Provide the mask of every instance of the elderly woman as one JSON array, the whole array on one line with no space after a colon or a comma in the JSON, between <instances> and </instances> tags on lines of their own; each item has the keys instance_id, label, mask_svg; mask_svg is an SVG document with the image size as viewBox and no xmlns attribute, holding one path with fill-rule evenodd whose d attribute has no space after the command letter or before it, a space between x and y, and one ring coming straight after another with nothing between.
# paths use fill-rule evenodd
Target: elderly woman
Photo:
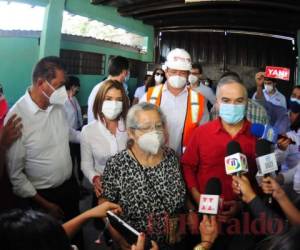
<instances>
[{"instance_id":1,"label":"elderly woman","mask_svg":"<svg viewBox=\"0 0 300 250\"><path fill-rule=\"evenodd\" d=\"M165 146L166 124L165 118L160 109L154 105L149 103L139 103L131 108L128 113L126 120L126 126L129 138L128 148L110 158L107 162L103 175L103 190L102 200L108 200L119 204L123 210L123 219L138 231L145 232L147 236L158 243L160 249L168 249L178 241L176 237L176 228L178 228L178 215L181 211L184 205L186 191L184 182L182 177L178 160L173 150ZM124 239L111 228L110 228L113 238L118 242L122 249L128 249L129 246Z\"/></svg>"}]
</instances>

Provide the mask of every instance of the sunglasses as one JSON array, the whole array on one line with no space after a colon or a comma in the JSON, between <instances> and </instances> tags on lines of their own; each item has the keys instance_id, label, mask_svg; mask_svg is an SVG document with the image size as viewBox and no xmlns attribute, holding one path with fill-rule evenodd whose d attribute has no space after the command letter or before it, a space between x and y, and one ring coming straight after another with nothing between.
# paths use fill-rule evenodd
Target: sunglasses
<instances>
[{"instance_id":1,"label":"sunglasses","mask_svg":"<svg viewBox=\"0 0 300 250\"><path fill-rule=\"evenodd\" d=\"M163 76L163 73L155 73L156 76Z\"/></svg>"}]
</instances>

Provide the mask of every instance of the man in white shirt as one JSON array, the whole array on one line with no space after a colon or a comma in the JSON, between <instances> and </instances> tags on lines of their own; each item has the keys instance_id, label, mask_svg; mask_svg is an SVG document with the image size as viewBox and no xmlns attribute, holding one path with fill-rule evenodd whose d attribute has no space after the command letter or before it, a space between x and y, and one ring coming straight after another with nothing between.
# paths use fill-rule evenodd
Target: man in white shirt
<instances>
[{"instance_id":1,"label":"man in white shirt","mask_svg":"<svg viewBox=\"0 0 300 250\"><path fill-rule=\"evenodd\" d=\"M72 165L69 147L69 141L73 136L66 119L63 106L67 98L66 90L64 85L65 81L65 74L64 67L61 61L58 57L45 57L38 62L33 71L32 78L32 85L26 92L24 96L20 98L10 110L5 120L5 124L13 114L17 114L22 120L23 127L21 137L12 144L7 154L8 160L8 172L13 188L14 193L24 201L29 207L41 208L58 219L67 220L76 216L79 212L79 198L78 185L71 176L72 172Z\"/></svg>"},{"instance_id":2,"label":"man in white shirt","mask_svg":"<svg viewBox=\"0 0 300 250\"><path fill-rule=\"evenodd\" d=\"M130 76L129 69L129 61L125 58L121 56L118 56L111 58L109 63L108 70L109 76L108 78L112 80L116 80L123 84L129 79L129 74ZM93 106L96 95L103 81L94 86L94 87L89 96L88 101L88 123L93 122L91 121L95 120L93 113Z\"/></svg>"},{"instance_id":3,"label":"man in white shirt","mask_svg":"<svg viewBox=\"0 0 300 250\"><path fill-rule=\"evenodd\" d=\"M204 84L203 81L203 74L202 67L200 63L193 63L192 66L192 70L191 68L190 74L188 79L191 86L196 92L200 92L210 103L212 107L214 105L216 101L216 97L212 89Z\"/></svg>"},{"instance_id":4,"label":"man in white shirt","mask_svg":"<svg viewBox=\"0 0 300 250\"><path fill-rule=\"evenodd\" d=\"M188 89L187 84L188 78L191 68L191 62L190 55L184 49L174 49L168 54L166 63L165 64L167 68L166 73L167 80L166 84L154 86L153 88L149 88L148 92L143 96L140 102L150 102L159 106L162 110L167 120L167 125L169 137L169 145L179 156L183 152L195 126L209 121L209 116L206 104L206 99L199 93ZM196 122L191 120L188 110L193 110L193 108L197 108L196 117L199 118ZM187 127L192 128L185 134ZM196 93L196 97L193 101L191 96L195 96Z\"/></svg>"},{"instance_id":5,"label":"man in white shirt","mask_svg":"<svg viewBox=\"0 0 300 250\"><path fill-rule=\"evenodd\" d=\"M256 74L256 78L259 77L263 78L264 80L264 88L263 93L266 100L267 101L273 103L274 105L281 106L286 109L287 107L286 99L284 95L279 92L276 88L276 82L271 78L267 78L264 76L264 72L260 72ZM256 95L257 93L255 92L252 98L254 100L256 99Z\"/></svg>"}]
</instances>

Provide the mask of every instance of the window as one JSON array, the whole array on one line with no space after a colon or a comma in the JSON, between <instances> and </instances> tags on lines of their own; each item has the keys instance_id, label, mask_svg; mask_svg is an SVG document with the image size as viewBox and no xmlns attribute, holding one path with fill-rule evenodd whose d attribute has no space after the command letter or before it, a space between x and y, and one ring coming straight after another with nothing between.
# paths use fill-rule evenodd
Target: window
<instances>
[{"instance_id":1,"label":"window","mask_svg":"<svg viewBox=\"0 0 300 250\"><path fill-rule=\"evenodd\" d=\"M87 52L82 51L70 50L66 50L62 49L60 52L60 56L66 66L68 74L76 74L97 75L104 75L105 73L105 62L106 56L103 54Z\"/></svg>"}]
</instances>

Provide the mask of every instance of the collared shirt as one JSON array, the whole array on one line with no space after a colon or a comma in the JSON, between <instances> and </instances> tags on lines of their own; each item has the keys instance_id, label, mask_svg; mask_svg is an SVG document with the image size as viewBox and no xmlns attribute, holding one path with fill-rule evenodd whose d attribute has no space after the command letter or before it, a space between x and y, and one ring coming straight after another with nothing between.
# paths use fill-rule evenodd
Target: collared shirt
<instances>
[{"instance_id":1,"label":"collared shirt","mask_svg":"<svg viewBox=\"0 0 300 250\"><path fill-rule=\"evenodd\" d=\"M197 188L199 192L203 194L205 191L205 187L208 180L213 177L219 178L222 184L222 195L225 200L232 200L236 198L236 196L233 192L232 187L232 176L226 175L224 163L224 159L226 155L227 145L231 140L237 141L240 145L243 153L247 158L250 179L254 178L256 170L255 157L255 145L256 139L250 132L250 128L251 124L245 119L243 126L237 134L232 138L224 129L221 122L221 119L216 119L197 128L192 137L184 153L181 158L181 163L183 167L183 173L188 189Z\"/></svg>"},{"instance_id":2,"label":"collared shirt","mask_svg":"<svg viewBox=\"0 0 300 250\"><path fill-rule=\"evenodd\" d=\"M81 134L81 167L84 174L89 180L92 183L93 176L98 176L102 175L108 158L116 154L126 148L127 138L127 133L125 129L125 125L123 119L120 119L119 121L117 130L115 136L110 132L101 121L95 120L89 124L83 127Z\"/></svg>"},{"instance_id":3,"label":"collared shirt","mask_svg":"<svg viewBox=\"0 0 300 250\"><path fill-rule=\"evenodd\" d=\"M69 147L69 128L62 105L54 105L50 106L45 110L40 109L33 101L27 90L25 95L19 99L15 105L10 110L5 120L5 123L14 113L21 117L23 126L22 135L11 147L8 152L8 172L13 188L14 193L19 196L24 198L29 197L33 197L36 193L36 189L44 189L57 187L70 178L72 170L72 165Z\"/></svg>"},{"instance_id":4,"label":"collared shirt","mask_svg":"<svg viewBox=\"0 0 300 250\"><path fill-rule=\"evenodd\" d=\"M96 85L95 85L90 94L88 98L88 109L87 113L88 117L88 123L89 123L95 120L95 118L93 112L93 107L95 99L101 85L104 81L101 82Z\"/></svg>"},{"instance_id":5,"label":"collared shirt","mask_svg":"<svg viewBox=\"0 0 300 250\"><path fill-rule=\"evenodd\" d=\"M273 103L274 105L281 106L285 108L287 108L287 105L285 96L282 94L276 89L275 93L273 95L269 95L265 89L263 91L264 96L266 100L267 101ZM255 92L252 98L254 101L256 98L256 92Z\"/></svg>"},{"instance_id":6,"label":"collared shirt","mask_svg":"<svg viewBox=\"0 0 300 250\"><path fill-rule=\"evenodd\" d=\"M205 84L200 83L200 85L196 88L194 89L195 91L200 93L209 101L211 105L214 105L216 101L216 97L214 93L211 88L204 85Z\"/></svg>"},{"instance_id":7,"label":"collared shirt","mask_svg":"<svg viewBox=\"0 0 300 250\"><path fill-rule=\"evenodd\" d=\"M141 86L137 88L134 95L135 98L141 99L145 93L146 89L146 87L145 86Z\"/></svg>"},{"instance_id":8,"label":"collared shirt","mask_svg":"<svg viewBox=\"0 0 300 250\"><path fill-rule=\"evenodd\" d=\"M264 107L261 105L250 99L248 99L247 107L247 111L246 118L252 123L268 124L269 123L269 119L266 111ZM210 111L210 116L211 120L212 120L216 119L219 115L219 113L216 107L216 105L214 105Z\"/></svg>"},{"instance_id":9,"label":"collared shirt","mask_svg":"<svg viewBox=\"0 0 300 250\"><path fill-rule=\"evenodd\" d=\"M177 154L181 155L181 144L184 125L187 109L187 105L188 89L189 88L185 87L182 92L175 96L168 89L166 84L164 84L162 90L161 102L160 107L165 116L166 116L168 133L169 135L169 147L173 149ZM209 119L209 113L205 104L205 109L200 124L206 123ZM145 94L139 102L146 102L147 98L147 94Z\"/></svg>"},{"instance_id":10,"label":"collared shirt","mask_svg":"<svg viewBox=\"0 0 300 250\"><path fill-rule=\"evenodd\" d=\"M64 110L65 110L69 126L74 129L77 130L81 128L83 124L82 114L81 112L81 108L77 99L74 95L73 97L67 99L67 100L64 106Z\"/></svg>"}]
</instances>

